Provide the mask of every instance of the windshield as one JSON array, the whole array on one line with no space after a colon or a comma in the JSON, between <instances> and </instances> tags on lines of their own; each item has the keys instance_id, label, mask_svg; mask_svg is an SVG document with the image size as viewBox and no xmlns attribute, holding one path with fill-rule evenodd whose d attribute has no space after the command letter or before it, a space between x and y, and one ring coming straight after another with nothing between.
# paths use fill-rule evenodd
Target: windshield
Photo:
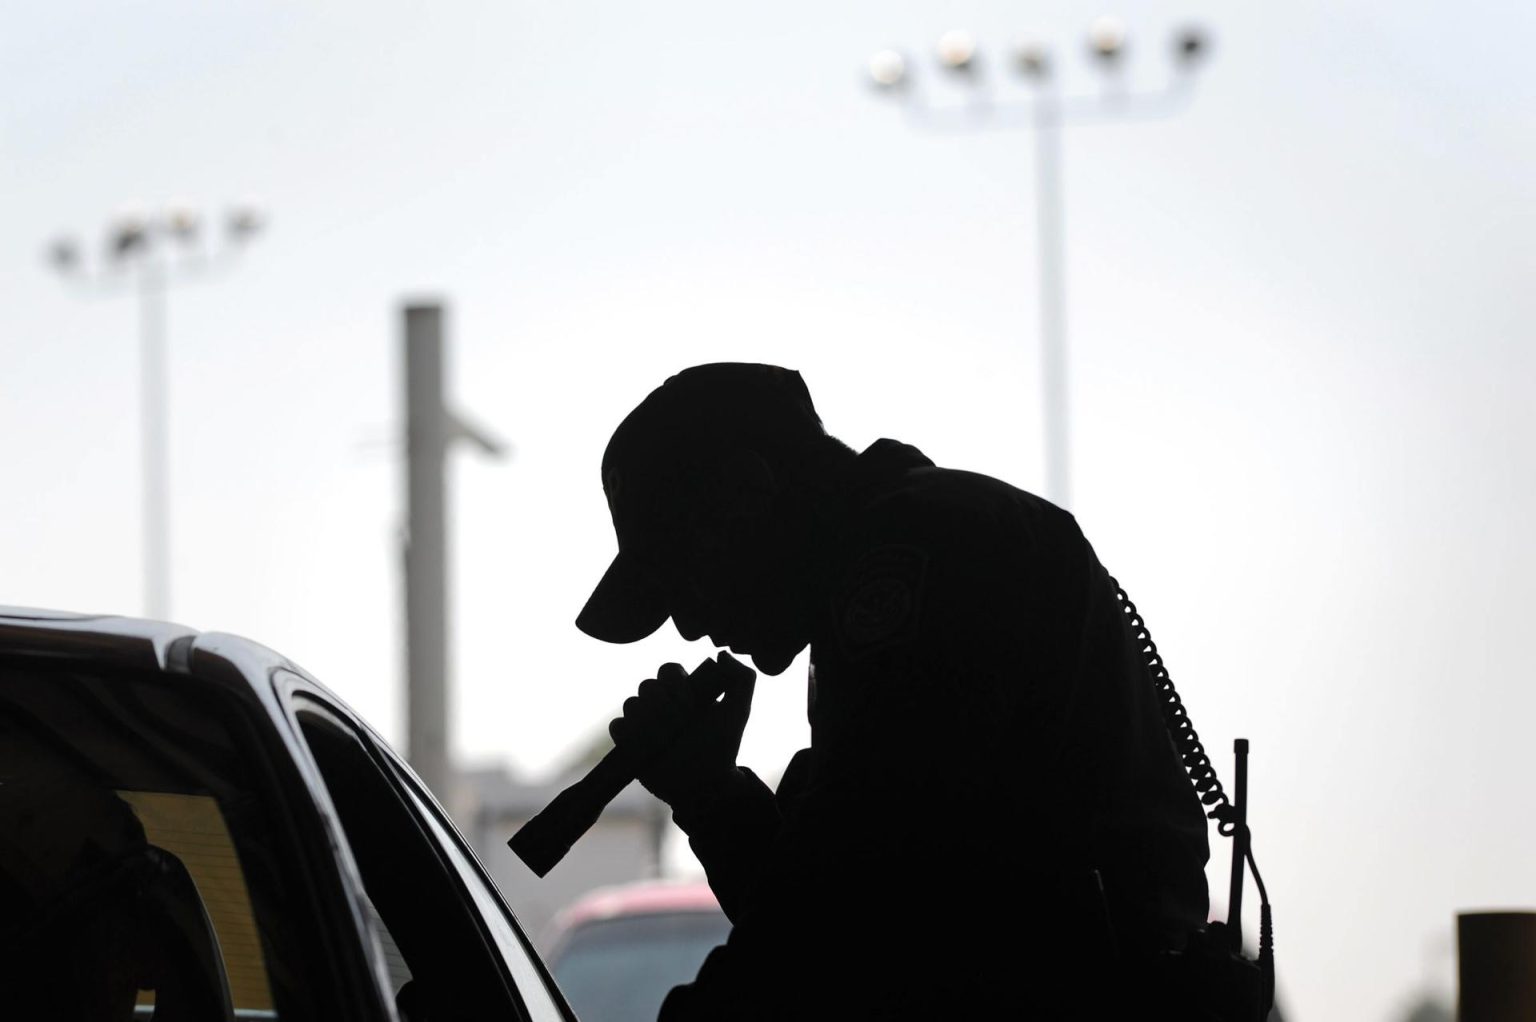
<instances>
[{"instance_id":1,"label":"windshield","mask_svg":"<svg viewBox=\"0 0 1536 1022\"><path fill-rule=\"evenodd\" d=\"M657 1017L662 1001L673 986L692 981L709 950L726 940L731 923L721 912L688 912L637 915L595 921L577 927L553 956L552 971L568 1002L583 1022L651 1022Z\"/></svg>"}]
</instances>

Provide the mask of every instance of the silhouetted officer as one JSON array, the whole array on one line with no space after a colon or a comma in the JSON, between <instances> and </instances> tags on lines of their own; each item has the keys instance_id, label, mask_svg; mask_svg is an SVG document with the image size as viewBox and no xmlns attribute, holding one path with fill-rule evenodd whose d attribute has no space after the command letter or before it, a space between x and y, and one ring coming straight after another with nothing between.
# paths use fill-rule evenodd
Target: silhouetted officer
<instances>
[{"instance_id":1,"label":"silhouetted officer","mask_svg":"<svg viewBox=\"0 0 1536 1022\"><path fill-rule=\"evenodd\" d=\"M654 391L616 429L601 465L620 550L576 622L586 633L612 642L638 641L670 618L686 640L707 636L776 676L809 644L811 745L791 759L775 792L735 761L753 690L750 676L711 702L678 664L664 665L610 726L615 743L648 763L638 777L674 811L734 927L728 943L711 953L694 983L673 989L662 1019L807 1018L1110 1017L1135 1004L1141 1017L1175 1017L1176 1009L1157 1003L1146 963L1206 920L1206 821L1172 746L1109 580L1071 515L1042 499L984 475L939 468L912 446L882 439L860 454L825 433L799 373L771 366L717 363L684 370Z\"/></svg>"}]
</instances>

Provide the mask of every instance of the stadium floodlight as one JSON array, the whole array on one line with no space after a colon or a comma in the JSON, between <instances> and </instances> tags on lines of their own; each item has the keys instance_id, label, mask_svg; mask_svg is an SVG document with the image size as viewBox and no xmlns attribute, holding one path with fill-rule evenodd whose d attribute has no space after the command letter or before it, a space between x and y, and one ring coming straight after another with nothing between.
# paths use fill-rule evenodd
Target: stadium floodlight
<instances>
[{"instance_id":1,"label":"stadium floodlight","mask_svg":"<svg viewBox=\"0 0 1536 1022\"><path fill-rule=\"evenodd\" d=\"M69 238L59 238L50 244L48 248L48 262L59 272L65 274L72 274L78 269L80 260L79 248L74 240Z\"/></svg>"},{"instance_id":2,"label":"stadium floodlight","mask_svg":"<svg viewBox=\"0 0 1536 1022\"><path fill-rule=\"evenodd\" d=\"M1186 27L1175 34L1173 42L1173 50L1176 61L1181 67L1188 68L1203 62L1208 55L1209 43L1207 36L1197 27Z\"/></svg>"},{"instance_id":3,"label":"stadium floodlight","mask_svg":"<svg viewBox=\"0 0 1536 1022\"><path fill-rule=\"evenodd\" d=\"M1091 50L1096 57L1107 64L1117 62L1124 54L1127 42L1127 34L1125 25L1120 19L1109 16L1101 16L1092 23L1088 31L1088 39Z\"/></svg>"},{"instance_id":4,"label":"stadium floodlight","mask_svg":"<svg viewBox=\"0 0 1536 1022\"><path fill-rule=\"evenodd\" d=\"M1066 295L1062 270L1065 261L1061 190L1061 134L1069 125L1169 116L1193 98L1194 68L1208 58L1209 42L1204 31L1190 24L1178 25L1168 39L1169 72L1155 87L1128 80L1128 26L1119 18L1104 15L1090 22L1085 40L1097 87L1086 89L1076 85L1076 75L1057 66L1066 62L1062 48L1050 46L1033 34L1017 39L1004 55L1018 81L1008 85L986 81L976 37L958 28L939 37L934 56L941 72L952 74L969 91L968 101L956 102L957 89L939 89L929 98L900 52L886 49L871 57L867 70L874 85L896 97L915 128L943 132L1017 128L1027 129L1034 138L1038 287L1039 340L1045 456L1045 497L1070 508L1069 428L1067 362Z\"/></svg>"},{"instance_id":5,"label":"stadium floodlight","mask_svg":"<svg viewBox=\"0 0 1536 1022\"><path fill-rule=\"evenodd\" d=\"M975 39L970 33L963 30L956 29L944 33L937 42L936 51L939 62L945 69L956 72L968 72L974 68L977 56L977 47Z\"/></svg>"},{"instance_id":6,"label":"stadium floodlight","mask_svg":"<svg viewBox=\"0 0 1536 1022\"><path fill-rule=\"evenodd\" d=\"M265 224L264 218L254 204L245 204L233 208L227 213L225 224L226 232L230 239L237 242L243 242L258 233Z\"/></svg>"},{"instance_id":7,"label":"stadium floodlight","mask_svg":"<svg viewBox=\"0 0 1536 1022\"><path fill-rule=\"evenodd\" d=\"M873 84L880 89L895 89L905 85L907 78L906 61L902 54L896 50L888 49L875 53L868 62L868 74Z\"/></svg>"},{"instance_id":8,"label":"stadium floodlight","mask_svg":"<svg viewBox=\"0 0 1536 1022\"><path fill-rule=\"evenodd\" d=\"M183 244L189 244L196 240L201 226L200 219L196 211L187 206L176 206L166 213L164 219L165 226L170 235Z\"/></svg>"},{"instance_id":9,"label":"stadium floodlight","mask_svg":"<svg viewBox=\"0 0 1536 1022\"><path fill-rule=\"evenodd\" d=\"M1047 78L1051 72L1051 65L1049 52L1044 45L1034 40L1026 39L1017 44L1014 51L1014 63L1019 72L1030 79L1041 80Z\"/></svg>"}]
</instances>

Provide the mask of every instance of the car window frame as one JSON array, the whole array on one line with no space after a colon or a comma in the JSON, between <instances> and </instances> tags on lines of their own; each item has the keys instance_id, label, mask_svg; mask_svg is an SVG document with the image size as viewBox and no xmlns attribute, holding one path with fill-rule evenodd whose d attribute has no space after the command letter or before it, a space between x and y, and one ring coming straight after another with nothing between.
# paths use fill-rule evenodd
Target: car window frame
<instances>
[{"instance_id":1,"label":"car window frame","mask_svg":"<svg viewBox=\"0 0 1536 1022\"><path fill-rule=\"evenodd\" d=\"M529 1014L537 1022L579 1022L531 941L477 855L438 802L387 746L380 746L380 750L399 784L430 826L458 857L462 865L454 864L461 879L464 871L469 871L478 882L478 894L471 890L470 895L477 905L483 905L487 913L498 913L504 929L511 937L529 983L537 985L550 1009ZM518 972L517 966L507 963L510 971ZM498 950L503 942L495 940ZM509 952L502 952L504 962Z\"/></svg>"},{"instance_id":2,"label":"car window frame","mask_svg":"<svg viewBox=\"0 0 1536 1022\"><path fill-rule=\"evenodd\" d=\"M325 779L308 746L301 714L312 714L341 729L359 743L367 757L384 778L450 878L454 890L475 925L477 934L495 965L516 1011L525 1022L544 1022L551 1017L547 1009L533 1010L522 984L534 981L541 1000L550 1003L559 1022L578 1022L529 939L474 852L443 809L399 757L368 724L327 691L296 674L284 671L274 678L283 706L322 787ZM509 959L485 914L496 910L529 968L519 970ZM388 991L383 952L376 932L370 932L371 952L378 967L384 990ZM466 867L479 882L480 895L468 885L462 871ZM448 857L455 851L463 866ZM338 825L340 840L347 839Z\"/></svg>"}]
</instances>

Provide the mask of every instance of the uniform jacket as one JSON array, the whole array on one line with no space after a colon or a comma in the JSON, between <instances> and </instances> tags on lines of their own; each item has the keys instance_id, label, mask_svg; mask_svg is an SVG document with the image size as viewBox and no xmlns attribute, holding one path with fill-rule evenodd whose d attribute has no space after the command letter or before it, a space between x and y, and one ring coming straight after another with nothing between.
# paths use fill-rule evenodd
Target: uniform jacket
<instances>
[{"instance_id":1,"label":"uniform jacket","mask_svg":"<svg viewBox=\"0 0 1536 1022\"><path fill-rule=\"evenodd\" d=\"M959 1018L958 1012L1046 1017L1113 972L1114 956L1143 956L1181 945L1183 934L1206 921L1206 822L1169 737L1108 575L1071 515L1046 501L985 475L938 468L913 447L882 439L856 458L823 531L822 574L812 638L808 704L812 744L792 759L775 792L745 768L738 771L729 794L693 817L677 816L735 928L727 944L713 951L694 983L673 990L661 1018ZM1097 929L1091 920L1107 904L1111 926Z\"/></svg>"}]
</instances>

